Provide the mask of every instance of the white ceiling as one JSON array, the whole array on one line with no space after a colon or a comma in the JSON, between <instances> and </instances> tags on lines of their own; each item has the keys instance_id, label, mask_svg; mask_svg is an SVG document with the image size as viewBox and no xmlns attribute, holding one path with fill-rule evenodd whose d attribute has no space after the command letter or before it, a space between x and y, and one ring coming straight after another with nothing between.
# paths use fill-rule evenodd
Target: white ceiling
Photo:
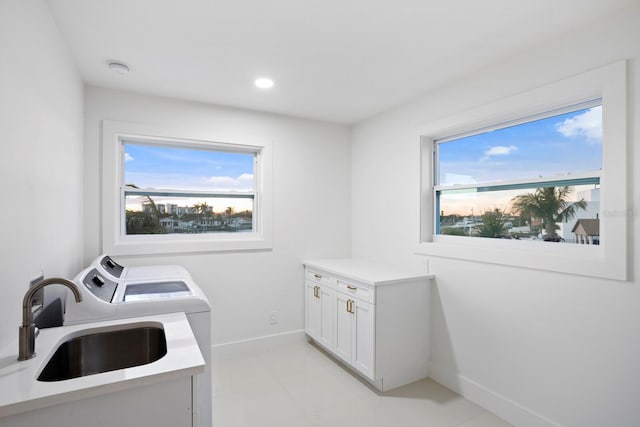
<instances>
[{"instance_id":1,"label":"white ceiling","mask_svg":"<svg viewBox=\"0 0 640 427\"><path fill-rule=\"evenodd\" d=\"M342 123L354 123L462 76L494 61L593 21L637 0L314 0L49 0L53 16L69 46L83 78L88 84ZM259 90L251 84L260 75L272 76L277 85L269 91ZM126 62L132 70L126 76L109 71L106 64L112 60Z\"/></svg>"}]
</instances>

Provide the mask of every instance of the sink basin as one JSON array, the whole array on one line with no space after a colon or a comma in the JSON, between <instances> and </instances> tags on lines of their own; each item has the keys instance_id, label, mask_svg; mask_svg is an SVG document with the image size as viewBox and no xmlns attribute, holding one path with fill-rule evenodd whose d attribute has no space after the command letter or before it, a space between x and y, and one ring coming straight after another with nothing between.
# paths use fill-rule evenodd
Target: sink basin
<instances>
[{"instance_id":1,"label":"sink basin","mask_svg":"<svg viewBox=\"0 0 640 427\"><path fill-rule=\"evenodd\" d=\"M60 344L45 366L37 379L44 382L59 381L126 368L148 364L160 359L167 353L166 337L164 331L161 327L147 326L139 326L125 329L91 333L72 338Z\"/></svg>"}]
</instances>

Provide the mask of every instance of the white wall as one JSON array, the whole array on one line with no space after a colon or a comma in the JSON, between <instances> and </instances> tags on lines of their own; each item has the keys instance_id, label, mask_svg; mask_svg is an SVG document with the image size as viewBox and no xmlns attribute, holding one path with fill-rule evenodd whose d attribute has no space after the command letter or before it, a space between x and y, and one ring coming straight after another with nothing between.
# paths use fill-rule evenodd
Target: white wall
<instances>
[{"instance_id":1,"label":"white wall","mask_svg":"<svg viewBox=\"0 0 640 427\"><path fill-rule=\"evenodd\" d=\"M0 157L0 180L3 198L0 211L1 236L0 255L2 270L2 296L0 300L0 345L15 345L17 354L17 329L22 320L21 309L23 296L34 273L42 270L46 276L72 276L80 269L81 261L82 130L83 87L67 49L44 1L3 0L0 4L0 123L3 153Z\"/></svg>"},{"instance_id":2,"label":"white wall","mask_svg":"<svg viewBox=\"0 0 640 427\"><path fill-rule=\"evenodd\" d=\"M501 415L519 426L605 426L628 427L640 425L640 279L620 282L431 257L430 268L437 278L433 297L431 372L433 377ZM476 70L464 79L355 126L352 138L353 255L420 268L423 258L413 254L419 238L419 152L418 129L436 120L625 58L629 58L629 103L630 165L640 164L640 152L636 149L640 126L638 107L640 99L640 9L636 7L523 52L485 69ZM640 196L640 179L629 165L634 212L638 212ZM640 241L640 222L635 214L632 220L632 241ZM632 248L630 258L635 267L640 260L640 254Z\"/></svg>"},{"instance_id":3,"label":"white wall","mask_svg":"<svg viewBox=\"0 0 640 427\"><path fill-rule=\"evenodd\" d=\"M302 260L308 258L348 256L351 248L350 221L351 198L349 185L351 161L348 127L287 117L92 87L87 87L85 102L85 182L86 186L84 236L85 264L101 253L100 232L100 204L101 134L100 121L104 119L195 130L221 136L229 141L251 141L252 136L273 141L274 248L267 252L207 253L190 255L117 257L124 265L162 264L180 264L186 267L207 295L212 305L212 332L214 345L303 329L303 279ZM269 325L270 311L279 311L279 325Z\"/></svg>"}]
</instances>

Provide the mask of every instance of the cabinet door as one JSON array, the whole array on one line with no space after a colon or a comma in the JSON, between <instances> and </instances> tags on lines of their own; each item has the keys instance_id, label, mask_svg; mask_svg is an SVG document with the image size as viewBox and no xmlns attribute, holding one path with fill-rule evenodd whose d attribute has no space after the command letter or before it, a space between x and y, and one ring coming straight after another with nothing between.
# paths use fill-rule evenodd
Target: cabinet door
<instances>
[{"instance_id":1,"label":"cabinet door","mask_svg":"<svg viewBox=\"0 0 640 427\"><path fill-rule=\"evenodd\" d=\"M352 301L349 296L339 292L335 292L336 309L334 333L334 354L351 365L352 347L352 337L353 315L349 310Z\"/></svg>"},{"instance_id":2,"label":"cabinet door","mask_svg":"<svg viewBox=\"0 0 640 427\"><path fill-rule=\"evenodd\" d=\"M374 379L374 369L375 327L374 314L375 306L367 302L356 299L352 305L353 317L352 356L352 364L356 369L369 378Z\"/></svg>"},{"instance_id":3,"label":"cabinet door","mask_svg":"<svg viewBox=\"0 0 640 427\"><path fill-rule=\"evenodd\" d=\"M334 319L335 315L335 299L334 292L332 289L325 286L321 286L318 293L320 296L320 318L321 316L320 325L320 332L317 340L328 349L333 350Z\"/></svg>"},{"instance_id":4,"label":"cabinet door","mask_svg":"<svg viewBox=\"0 0 640 427\"><path fill-rule=\"evenodd\" d=\"M317 289L319 287L315 284L310 282L306 282L305 287L305 332L313 339L319 340L321 333L322 307L320 295Z\"/></svg>"}]
</instances>

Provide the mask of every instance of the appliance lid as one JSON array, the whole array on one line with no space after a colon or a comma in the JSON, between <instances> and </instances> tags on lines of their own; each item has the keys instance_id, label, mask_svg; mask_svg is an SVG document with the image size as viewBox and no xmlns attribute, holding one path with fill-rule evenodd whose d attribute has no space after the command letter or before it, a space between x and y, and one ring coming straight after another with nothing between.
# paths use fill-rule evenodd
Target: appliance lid
<instances>
[{"instance_id":1,"label":"appliance lid","mask_svg":"<svg viewBox=\"0 0 640 427\"><path fill-rule=\"evenodd\" d=\"M183 281L166 281L164 282L149 282L143 283L127 284L125 290L123 298L123 302L142 301L160 299L188 296L193 294L187 284Z\"/></svg>"}]
</instances>

